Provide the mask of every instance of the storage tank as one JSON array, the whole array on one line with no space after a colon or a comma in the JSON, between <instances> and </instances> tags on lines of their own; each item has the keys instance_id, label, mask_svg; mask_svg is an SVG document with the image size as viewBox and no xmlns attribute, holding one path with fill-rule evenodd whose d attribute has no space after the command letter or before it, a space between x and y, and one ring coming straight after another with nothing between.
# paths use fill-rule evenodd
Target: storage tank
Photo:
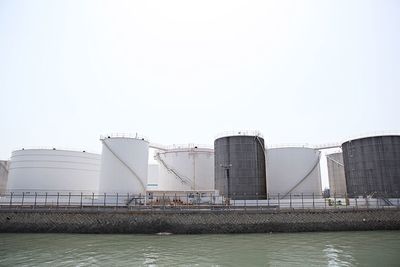
<instances>
[{"instance_id":1,"label":"storage tank","mask_svg":"<svg viewBox=\"0 0 400 267\"><path fill-rule=\"evenodd\" d=\"M190 145L186 146L178 147L162 151L156 151L155 158L159 163L160 171L158 182L158 190L163 191L195 191L214 190L214 150L210 148L202 147L194 145Z\"/></svg>"},{"instance_id":2,"label":"storage tank","mask_svg":"<svg viewBox=\"0 0 400 267\"><path fill-rule=\"evenodd\" d=\"M321 178L319 161L320 163L320 151L305 147L282 147L276 148L267 149L267 183L268 193L272 196L277 195L279 192L281 198L289 198L291 195L296 196L300 196L302 193L304 198L309 197L311 198L314 193L314 197L321 195Z\"/></svg>"},{"instance_id":3,"label":"storage tank","mask_svg":"<svg viewBox=\"0 0 400 267\"><path fill-rule=\"evenodd\" d=\"M4 192L5 192L6 188L7 188L8 172L8 161L0 161L0 194Z\"/></svg>"},{"instance_id":4,"label":"storage tank","mask_svg":"<svg viewBox=\"0 0 400 267\"><path fill-rule=\"evenodd\" d=\"M101 164L100 183L100 192L105 193L121 193L126 194L128 193L137 195L145 193L147 184L148 166L148 160L149 142L143 138L137 137L131 137L107 136L101 138L102 146Z\"/></svg>"},{"instance_id":5,"label":"storage tank","mask_svg":"<svg viewBox=\"0 0 400 267\"><path fill-rule=\"evenodd\" d=\"M331 196L345 196L347 192L346 187L346 182L344 168L342 151L337 153L333 153L326 156L329 181L329 185L330 191Z\"/></svg>"},{"instance_id":6,"label":"storage tank","mask_svg":"<svg viewBox=\"0 0 400 267\"><path fill-rule=\"evenodd\" d=\"M373 136L356 139L345 142L342 145L347 191L350 196L369 195L377 196L381 195L393 197L400 197L400 135L386 135L384 136Z\"/></svg>"},{"instance_id":7,"label":"storage tank","mask_svg":"<svg viewBox=\"0 0 400 267\"><path fill-rule=\"evenodd\" d=\"M98 183L100 167L100 155L86 152L50 149L23 149L12 152L12 156L10 160L9 167L7 190L15 192L21 191L26 192L69 192L96 193L98 190Z\"/></svg>"},{"instance_id":8,"label":"storage tank","mask_svg":"<svg viewBox=\"0 0 400 267\"><path fill-rule=\"evenodd\" d=\"M215 189L219 191L222 195L235 199L246 199L265 198L266 194L266 166L264 140L261 135L252 135L245 133L237 133L239 134L224 136L216 139L214 143L215 157Z\"/></svg>"},{"instance_id":9,"label":"storage tank","mask_svg":"<svg viewBox=\"0 0 400 267\"><path fill-rule=\"evenodd\" d=\"M148 167L148 173L147 186L147 190L156 190L158 189L159 173L159 165L157 164L149 164Z\"/></svg>"}]
</instances>

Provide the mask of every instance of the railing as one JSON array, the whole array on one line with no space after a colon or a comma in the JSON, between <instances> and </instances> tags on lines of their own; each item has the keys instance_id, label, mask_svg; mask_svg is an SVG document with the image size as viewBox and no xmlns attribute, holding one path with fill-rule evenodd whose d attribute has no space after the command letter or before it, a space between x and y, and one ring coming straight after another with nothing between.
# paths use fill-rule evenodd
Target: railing
<instances>
[{"instance_id":1,"label":"railing","mask_svg":"<svg viewBox=\"0 0 400 267\"><path fill-rule=\"evenodd\" d=\"M9 209L41 209L52 210L65 209L106 210L115 209L128 211L133 210L153 211L158 210L203 210L207 211L230 210L262 210L266 211L287 210L323 210L346 209L400 209L400 198L377 197L375 198L350 198L345 195L334 195L328 198L318 194L290 194L284 197L283 194L252 195L240 194L233 194L229 197L223 196L210 192L164 193L153 192L142 195L126 194L93 194L56 192L7 192L0 195L0 210Z\"/></svg>"},{"instance_id":2,"label":"railing","mask_svg":"<svg viewBox=\"0 0 400 267\"><path fill-rule=\"evenodd\" d=\"M257 136L263 138L263 136L261 132L257 130L240 130L236 131L225 131L218 134L213 138L217 139L222 137L233 136L241 135L244 136Z\"/></svg>"},{"instance_id":3,"label":"railing","mask_svg":"<svg viewBox=\"0 0 400 267\"><path fill-rule=\"evenodd\" d=\"M130 138L143 140L148 142L149 139L145 136L141 135L137 133L133 134L134 133L109 133L111 134L101 135L100 134L100 138L101 140L109 138Z\"/></svg>"}]
</instances>

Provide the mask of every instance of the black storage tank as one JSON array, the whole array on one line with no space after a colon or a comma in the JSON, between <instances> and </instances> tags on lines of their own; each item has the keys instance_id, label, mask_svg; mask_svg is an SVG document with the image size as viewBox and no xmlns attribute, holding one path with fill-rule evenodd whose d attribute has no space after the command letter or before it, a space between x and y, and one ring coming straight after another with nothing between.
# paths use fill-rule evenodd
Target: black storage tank
<instances>
[{"instance_id":1,"label":"black storage tank","mask_svg":"<svg viewBox=\"0 0 400 267\"><path fill-rule=\"evenodd\" d=\"M232 136L226 136L216 139L214 143L215 155L215 189L219 190L220 194L235 199L254 199L266 197L266 163L265 156L264 139L257 135L234 135Z\"/></svg>"},{"instance_id":2,"label":"black storage tank","mask_svg":"<svg viewBox=\"0 0 400 267\"><path fill-rule=\"evenodd\" d=\"M376 136L357 139L346 142L342 144L343 155L347 192L349 196L370 195L377 196L400 197L400 135L387 135L385 136Z\"/></svg>"}]
</instances>

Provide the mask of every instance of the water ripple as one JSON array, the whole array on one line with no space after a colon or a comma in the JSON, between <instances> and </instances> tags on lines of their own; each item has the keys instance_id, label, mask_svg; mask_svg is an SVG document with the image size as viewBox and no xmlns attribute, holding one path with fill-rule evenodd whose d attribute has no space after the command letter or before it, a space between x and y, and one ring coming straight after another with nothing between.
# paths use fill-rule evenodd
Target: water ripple
<instances>
[{"instance_id":1,"label":"water ripple","mask_svg":"<svg viewBox=\"0 0 400 267\"><path fill-rule=\"evenodd\" d=\"M171 235L167 236L147 235L87 235L65 234L0 234L0 266L129 266L333 266L400 266L400 231L378 231L374 232L345 232L323 233L271 234L219 235Z\"/></svg>"}]
</instances>

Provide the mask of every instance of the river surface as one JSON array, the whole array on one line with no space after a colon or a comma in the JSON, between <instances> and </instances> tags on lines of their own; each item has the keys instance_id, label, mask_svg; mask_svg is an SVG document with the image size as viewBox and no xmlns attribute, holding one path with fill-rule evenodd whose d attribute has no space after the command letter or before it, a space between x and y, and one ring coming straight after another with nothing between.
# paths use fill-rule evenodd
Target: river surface
<instances>
[{"instance_id":1,"label":"river surface","mask_svg":"<svg viewBox=\"0 0 400 267\"><path fill-rule=\"evenodd\" d=\"M0 266L383 266L400 266L400 231L372 231L368 232L336 232L314 233L294 233L211 235L102 235L92 234L88 235L80 234L0 234Z\"/></svg>"}]
</instances>

